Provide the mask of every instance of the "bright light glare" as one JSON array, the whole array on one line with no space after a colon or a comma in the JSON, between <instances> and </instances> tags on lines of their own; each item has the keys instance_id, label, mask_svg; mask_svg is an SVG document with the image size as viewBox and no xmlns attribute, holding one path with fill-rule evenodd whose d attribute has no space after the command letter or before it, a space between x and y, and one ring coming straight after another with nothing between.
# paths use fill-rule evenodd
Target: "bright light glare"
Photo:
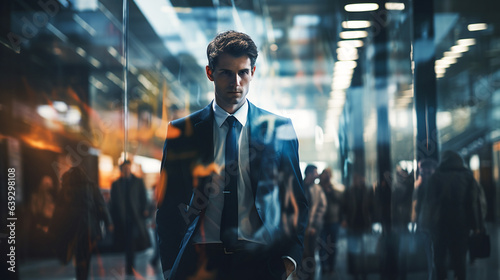
<instances>
[{"instance_id":1,"label":"bright light glare","mask_svg":"<svg viewBox=\"0 0 500 280\"><path fill-rule=\"evenodd\" d=\"M451 64L447 61L441 60L437 60L435 63L435 67L447 69L445 68L449 68Z\"/></svg>"},{"instance_id":2,"label":"bright light glare","mask_svg":"<svg viewBox=\"0 0 500 280\"><path fill-rule=\"evenodd\" d=\"M335 62L334 70L336 71L340 71L348 69L354 69L357 65L356 61L339 61Z\"/></svg>"},{"instance_id":3,"label":"bright light glare","mask_svg":"<svg viewBox=\"0 0 500 280\"><path fill-rule=\"evenodd\" d=\"M442 55L444 55L444 57L451 57L458 58L462 56L462 53L446 52Z\"/></svg>"},{"instance_id":4,"label":"bright light glare","mask_svg":"<svg viewBox=\"0 0 500 280\"><path fill-rule=\"evenodd\" d=\"M450 51L456 53L460 53L467 52L469 50L468 46L454 45L456 46L452 46L450 50L452 50Z\"/></svg>"},{"instance_id":5,"label":"bright light glare","mask_svg":"<svg viewBox=\"0 0 500 280\"><path fill-rule=\"evenodd\" d=\"M362 31L348 31L340 32L339 36L340 36L341 39L355 39L364 38L368 36L368 32L366 31L360 30Z\"/></svg>"},{"instance_id":6,"label":"bright light glare","mask_svg":"<svg viewBox=\"0 0 500 280\"><path fill-rule=\"evenodd\" d=\"M344 41L339 41L338 44L339 47L354 47L359 48L357 47L362 47L363 45L364 44L362 40L342 40Z\"/></svg>"},{"instance_id":7,"label":"bright light glare","mask_svg":"<svg viewBox=\"0 0 500 280\"><path fill-rule=\"evenodd\" d=\"M389 2L385 3L385 8L388 10L396 10L400 11L405 9L405 5L404 3L392 2Z\"/></svg>"},{"instance_id":8,"label":"bright light glare","mask_svg":"<svg viewBox=\"0 0 500 280\"><path fill-rule=\"evenodd\" d=\"M354 71L354 69L346 69L342 71L335 71L333 75L334 79L336 77L349 77L353 75Z\"/></svg>"},{"instance_id":9,"label":"bright light glare","mask_svg":"<svg viewBox=\"0 0 500 280\"><path fill-rule=\"evenodd\" d=\"M59 112L66 112L68 110L68 106L65 102L61 101L54 101L53 103L53 107Z\"/></svg>"},{"instance_id":10,"label":"bright light glare","mask_svg":"<svg viewBox=\"0 0 500 280\"><path fill-rule=\"evenodd\" d=\"M359 3L357 4L349 4L344 7L344 9L348 12L360 12L373 11L378 9L379 8L378 4L374 3Z\"/></svg>"},{"instance_id":11,"label":"bright light glare","mask_svg":"<svg viewBox=\"0 0 500 280\"><path fill-rule=\"evenodd\" d=\"M37 108L37 113L44 118L50 120L56 119L58 115L56 111L52 106L48 105L39 105Z\"/></svg>"},{"instance_id":12,"label":"bright light glare","mask_svg":"<svg viewBox=\"0 0 500 280\"><path fill-rule=\"evenodd\" d=\"M435 69L435 73L438 74L443 74L447 71L446 70L445 68L437 68L437 66Z\"/></svg>"},{"instance_id":13,"label":"bright light glare","mask_svg":"<svg viewBox=\"0 0 500 280\"><path fill-rule=\"evenodd\" d=\"M370 21L358 20L355 20L351 21L343 21L342 23L342 27L348 29L367 28L371 26L371 22Z\"/></svg>"},{"instance_id":14,"label":"bright light glare","mask_svg":"<svg viewBox=\"0 0 500 280\"><path fill-rule=\"evenodd\" d=\"M449 64L453 64L457 62L457 59L453 57L443 57L441 60L446 63Z\"/></svg>"},{"instance_id":15,"label":"bright light glare","mask_svg":"<svg viewBox=\"0 0 500 280\"><path fill-rule=\"evenodd\" d=\"M488 25L485 23L477 23L473 24L469 24L467 28L468 28L469 31L479 31L484 30L488 28Z\"/></svg>"},{"instance_id":16,"label":"bright light glare","mask_svg":"<svg viewBox=\"0 0 500 280\"><path fill-rule=\"evenodd\" d=\"M356 48L338 48L336 52L337 52L337 56L338 60L354 60L358 59L358 53Z\"/></svg>"},{"instance_id":17,"label":"bright light glare","mask_svg":"<svg viewBox=\"0 0 500 280\"><path fill-rule=\"evenodd\" d=\"M466 46L471 46L476 44L476 40L472 38L468 38L466 39L461 39L457 41L457 45Z\"/></svg>"}]
</instances>

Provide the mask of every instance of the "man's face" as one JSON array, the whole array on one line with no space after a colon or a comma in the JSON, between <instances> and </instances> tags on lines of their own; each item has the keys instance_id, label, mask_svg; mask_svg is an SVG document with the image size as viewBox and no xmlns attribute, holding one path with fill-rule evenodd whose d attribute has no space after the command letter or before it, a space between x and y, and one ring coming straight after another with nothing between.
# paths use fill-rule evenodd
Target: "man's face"
<instances>
[{"instance_id":1,"label":"man's face","mask_svg":"<svg viewBox=\"0 0 500 280\"><path fill-rule=\"evenodd\" d=\"M130 164L126 164L121 167L121 172L122 176L126 178L130 177L131 173L131 166Z\"/></svg>"},{"instance_id":2,"label":"man's face","mask_svg":"<svg viewBox=\"0 0 500 280\"><path fill-rule=\"evenodd\" d=\"M317 169L313 169L311 172L306 175L306 180L308 184L311 183L313 183L319 176Z\"/></svg>"},{"instance_id":3,"label":"man's face","mask_svg":"<svg viewBox=\"0 0 500 280\"><path fill-rule=\"evenodd\" d=\"M235 57L229 54L224 53L219 56L217 66L216 64L215 69L211 69L207 65L206 70L207 76L209 80L214 82L215 90L215 99L218 105L229 113L233 113L243 105L246 99L248 92L251 79L252 80L255 70L255 65L252 69L250 58L246 55Z\"/></svg>"}]
</instances>

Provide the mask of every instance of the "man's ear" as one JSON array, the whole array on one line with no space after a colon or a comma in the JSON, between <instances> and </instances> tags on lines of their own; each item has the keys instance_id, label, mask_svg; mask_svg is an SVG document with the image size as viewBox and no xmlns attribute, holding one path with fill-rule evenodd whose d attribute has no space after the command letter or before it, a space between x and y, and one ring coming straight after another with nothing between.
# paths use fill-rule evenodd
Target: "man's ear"
<instances>
[{"instance_id":1,"label":"man's ear","mask_svg":"<svg viewBox=\"0 0 500 280\"><path fill-rule=\"evenodd\" d=\"M213 72L211 68L207 65L206 68L206 74L208 78L210 81L214 81L213 76Z\"/></svg>"}]
</instances>

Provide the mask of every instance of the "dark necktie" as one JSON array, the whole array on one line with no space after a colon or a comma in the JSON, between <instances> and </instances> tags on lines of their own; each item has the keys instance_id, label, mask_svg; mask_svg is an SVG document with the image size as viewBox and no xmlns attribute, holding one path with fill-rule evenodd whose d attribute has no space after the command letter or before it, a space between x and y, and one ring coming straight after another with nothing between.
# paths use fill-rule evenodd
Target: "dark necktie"
<instances>
[{"instance_id":1,"label":"dark necktie","mask_svg":"<svg viewBox=\"0 0 500 280\"><path fill-rule=\"evenodd\" d=\"M220 237L226 248L230 249L235 247L238 236L238 205L237 182L237 176L239 172L238 163L238 147L237 143L238 139L237 126L238 123L234 116L229 116L226 120L229 128L227 133L225 145L225 187L223 191L224 195L224 204L222 212L220 230Z\"/></svg>"}]
</instances>

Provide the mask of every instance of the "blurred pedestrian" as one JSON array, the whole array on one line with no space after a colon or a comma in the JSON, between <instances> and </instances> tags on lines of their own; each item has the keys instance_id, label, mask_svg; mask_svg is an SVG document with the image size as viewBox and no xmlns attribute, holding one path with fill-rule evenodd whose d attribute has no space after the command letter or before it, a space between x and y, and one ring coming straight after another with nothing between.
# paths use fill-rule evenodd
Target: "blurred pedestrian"
<instances>
[{"instance_id":1,"label":"blurred pedestrian","mask_svg":"<svg viewBox=\"0 0 500 280\"><path fill-rule=\"evenodd\" d=\"M411 222L412 210L412 200L414 185L413 173L411 174L398 165L395 172L395 180L392 186L391 211L392 209L392 225L395 230L400 233L404 233L408 232L408 226Z\"/></svg>"},{"instance_id":2,"label":"blurred pedestrian","mask_svg":"<svg viewBox=\"0 0 500 280\"><path fill-rule=\"evenodd\" d=\"M349 272L353 275L353 279L366 279L367 275L367 271L366 265L371 265L364 261L367 253L363 239L363 235L370 232L373 221L374 205L374 191L366 186L364 175L356 172L353 176L353 184L345 190L344 194L342 210L343 216L342 227L347 228L348 252L348 266Z\"/></svg>"},{"instance_id":3,"label":"blurred pedestrian","mask_svg":"<svg viewBox=\"0 0 500 280\"><path fill-rule=\"evenodd\" d=\"M78 167L72 167L61 176L62 186L58 196L53 218L49 229L52 237L55 250L58 257L65 265L74 257L76 272L76 279L81 280L88 279L90 262L92 253L102 235L100 223L104 222L110 232L114 229L103 198L98 187L90 181L82 168Z\"/></svg>"},{"instance_id":4,"label":"blurred pedestrian","mask_svg":"<svg viewBox=\"0 0 500 280\"><path fill-rule=\"evenodd\" d=\"M143 250L150 247L150 239L146 224L146 219L149 215L149 206L145 186L143 180L133 175L131 171L131 162L126 160L120 165L121 177L112 184L110 202L110 210L113 220L115 228L114 235L114 242L116 247L120 249L125 249L125 256L126 260L125 269L127 275L133 275L135 263L135 252Z\"/></svg>"},{"instance_id":5,"label":"blurred pedestrian","mask_svg":"<svg viewBox=\"0 0 500 280\"><path fill-rule=\"evenodd\" d=\"M308 224L306 228L304 243L304 252L301 267L298 275L301 280L306 279L315 279L316 265L315 255L318 245L317 240L321 232L323 225L323 219L326 208L326 198L322 188L314 182L319 176L316 165L308 165L305 170L304 187L305 194L309 207L309 217Z\"/></svg>"},{"instance_id":6,"label":"blurred pedestrian","mask_svg":"<svg viewBox=\"0 0 500 280\"><path fill-rule=\"evenodd\" d=\"M333 177L332 168L327 168L322 171L319 184L326 196L327 206L324 219L323 229L321 233L321 238L324 242L320 252L320 258L322 262L322 270L323 274L329 274L334 272L336 263L337 243L341 219L342 193L332 182ZM339 189L343 189L343 185L342 187Z\"/></svg>"},{"instance_id":7,"label":"blurred pedestrian","mask_svg":"<svg viewBox=\"0 0 500 280\"><path fill-rule=\"evenodd\" d=\"M435 171L438 165L437 161L431 158L426 159L423 159L418 162L417 179L414 183L414 189L412 201L412 222L416 224L417 237L420 241L420 246L423 246L426 255L427 279L432 280L434 277L434 255L431 236L430 235L429 225L425 224L433 214L429 212L431 208L426 206L426 203L429 203L429 180L431 176Z\"/></svg>"},{"instance_id":8,"label":"blurred pedestrian","mask_svg":"<svg viewBox=\"0 0 500 280\"><path fill-rule=\"evenodd\" d=\"M456 280L466 280L466 256L468 245L468 238L471 230L478 232L484 228L483 218L482 220L479 200L480 192L479 186L475 180L470 170L466 167L462 158L459 154L453 151L445 151L442 156L441 162L436 170L429 180L429 190L428 201L429 213L433 214L423 218L428 219L425 224L429 225L434 247L434 260L436 271L437 279L442 280L447 278L447 256L449 256L452 269Z\"/></svg>"}]
</instances>

